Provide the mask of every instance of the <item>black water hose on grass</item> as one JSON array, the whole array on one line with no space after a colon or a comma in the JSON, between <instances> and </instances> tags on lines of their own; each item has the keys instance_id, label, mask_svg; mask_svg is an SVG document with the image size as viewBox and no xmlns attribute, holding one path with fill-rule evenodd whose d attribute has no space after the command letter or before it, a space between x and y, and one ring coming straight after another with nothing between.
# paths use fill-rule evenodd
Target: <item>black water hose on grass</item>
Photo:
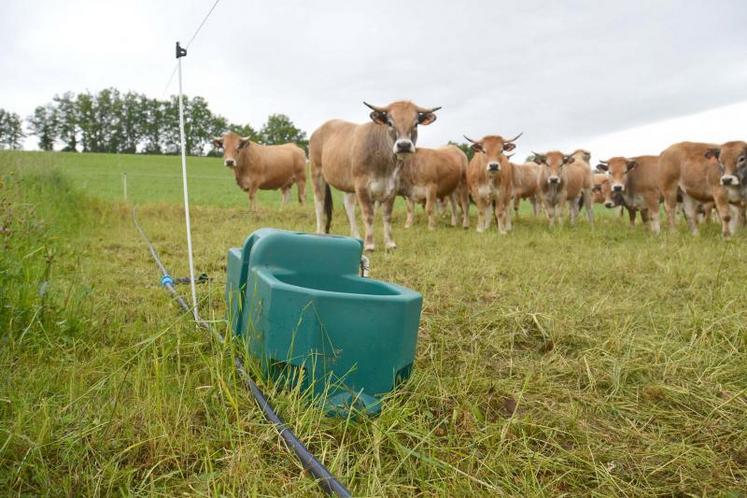
<instances>
[{"instance_id":1,"label":"black water hose on grass","mask_svg":"<svg viewBox=\"0 0 747 498\"><path fill-rule=\"evenodd\" d=\"M308 450L287 425L277 414L263 393L247 372L240 358L235 357L235 366L237 371L262 411L266 419L272 423L289 448L293 451L305 469L313 475L317 483L326 494L333 494L340 497L351 497L350 493L344 485L338 481L322 463ZM137 220L135 208L133 206L132 211L133 222L146 243L153 258L158 268L162 274L161 283L184 310L189 313L194 312L191 308L177 291L174 285L174 281L161 261L156 250ZM195 308L194 313L194 319L198 326L211 332L218 341L222 343L226 340L207 322L201 319Z\"/></svg>"}]
</instances>

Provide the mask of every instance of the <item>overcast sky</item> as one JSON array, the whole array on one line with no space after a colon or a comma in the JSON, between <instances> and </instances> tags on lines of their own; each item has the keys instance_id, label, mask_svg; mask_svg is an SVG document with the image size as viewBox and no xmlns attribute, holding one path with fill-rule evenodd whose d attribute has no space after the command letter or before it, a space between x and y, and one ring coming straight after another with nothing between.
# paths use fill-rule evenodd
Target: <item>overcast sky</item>
<instances>
[{"instance_id":1,"label":"overcast sky","mask_svg":"<svg viewBox=\"0 0 747 498\"><path fill-rule=\"evenodd\" d=\"M655 152L682 139L717 141L747 138L747 0L681 1L656 0L548 2L544 1L325 1L264 2L221 0L184 59L184 91L207 98L213 110L232 121L261 126L269 112L284 112L309 134L325 120L338 117L361 123L369 118L361 100L379 105L405 98L424 106L443 106L435 123L419 132L419 146L437 146L466 134L474 138L489 134L512 135L524 130L518 154L557 148L589 147L597 158ZM177 90L176 78L164 89L175 65L173 42L187 42L215 0L156 1L33 1L3 0L0 6L0 106L25 116L59 92L95 91L112 86L161 98Z\"/></svg>"}]
</instances>

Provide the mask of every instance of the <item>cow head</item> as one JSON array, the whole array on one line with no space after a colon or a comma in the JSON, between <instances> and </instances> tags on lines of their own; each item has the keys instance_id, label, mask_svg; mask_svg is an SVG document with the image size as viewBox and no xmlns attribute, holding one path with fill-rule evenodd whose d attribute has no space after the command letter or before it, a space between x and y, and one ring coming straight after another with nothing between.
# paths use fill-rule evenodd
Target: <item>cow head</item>
<instances>
[{"instance_id":1,"label":"cow head","mask_svg":"<svg viewBox=\"0 0 747 498\"><path fill-rule=\"evenodd\" d=\"M589 163L591 159L591 154L589 151L582 149L578 149L573 152L573 153L569 155L577 160L583 161L587 163Z\"/></svg>"},{"instance_id":2,"label":"cow head","mask_svg":"<svg viewBox=\"0 0 747 498\"><path fill-rule=\"evenodd\" d=\"M747 183L747 143L740 141L726 142L721 147L708 149L705 154L706 159L717 163L720 169L721 176L720 181L721 185L729 187L737 187Z\"/></svg>"},{"instance_id":3,"label":"cow head","mask_svg":"<svg viewBox=\"0 0 747 498\"><path fill-rule=\"evenodd\" d=\"M223 149L224 166L231 168L237 167L238 162L238 157L241 150L250 145L250 139L247 137L242 137L235 133L236 132L229 131L221 137L215 137L212 141L213 146L219 149Z\"/></svg>"},{"instance_id":4,"label":"cow head","mask_svg":"<svg viewBox=\"0 0 747 498\"><path fill-rule=\"evenodd\" d=\"M514 142L523 134L523 132L510 139L505 139L501 136L496 135L486 136L479 141L473 140L466 136L465 137L471 144L472 149L477 153L485 155L487 174L496 174L500 172L502 163L509 160L503 153L513 150L516 146Z\"/></svg>"},{"instance_id":5,"label":"cow head","mask_svg":"<svg viewBox=\"0 0 747 498\"><path fill-rule=\"evenodd\" d=\"M608 174L610 179L610 187L613 192L620 193L625 192L626 179L626 175L631 171L638 166L637 160L633 159L621 157L614 157L606 161L602 161L597 165L597 169L605 170Z\"/></svg>"},{"instance_id":6,"label":"cow head","mask_svg":"<svg viewBox=\"0 0 747 498\"><path fill-rule=\"evenodd\" d=\"M420 107L408 101L397 101L385 107L374 106L364 102L372 111L370 115L371 120L380 125L387 126L389 130L389 134L393 142L392 152L399 158L404 158L414 153L417 139L417 125L429 125L437 119L435 112L442 107L437 107L428 109Z\"/></svg>"},{"instance_id":7,"label":"cow head","mask_svg":"<svg viewBox=\"0 0 747 498\"><path fill-rule=\"evenodd\" d=\"M622 193L618 191L613 191L611 182L609 178L600 184L600 193L603 199L603 203L605 207L609 209L622 205L623 203Z\"/></svg>"},{"instance_id":8,"label":"cow head","mask_svg":"<svg viewBox=\"0 0 747 498\"><path fill-rule=\"evenodd\" d=\"M594 204L603 204L605 201L605 187L609 190L609 177L605 174L594 174L594 181L592 187L592 198Z\"/></svg>"},{"instance_id":9,"label":"cow head","mask_svg":"<svg viewBox=\"0 0 747 498\"><path fill-rule=\"evenodd\" d=\"M545 154L532 153L534 156L533 161L538 164L544 167L546 171L547 183L551 185L559 185L561 181L561 174L564 166L575 162L575 158L558 151L552 151Z\"/></svg>"}]
</instances>

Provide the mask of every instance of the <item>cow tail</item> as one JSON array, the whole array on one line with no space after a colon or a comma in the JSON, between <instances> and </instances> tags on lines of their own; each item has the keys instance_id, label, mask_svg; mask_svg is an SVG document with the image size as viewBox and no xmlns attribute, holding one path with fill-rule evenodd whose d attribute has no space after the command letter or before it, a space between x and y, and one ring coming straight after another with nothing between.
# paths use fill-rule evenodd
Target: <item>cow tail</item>
<instances>
[{"instance_id":1,"label":"cow tail","mask_svg":"<svg viewBox=\"0 0 747 498\"><path fill-rule=\"evenodd\" d=\"M326 218L325 234L330 232L332 216L333 206L333 202L332 195L330 187L328 183L325 184L324 205L324 210Z\"/></svg>"}]
</instances>

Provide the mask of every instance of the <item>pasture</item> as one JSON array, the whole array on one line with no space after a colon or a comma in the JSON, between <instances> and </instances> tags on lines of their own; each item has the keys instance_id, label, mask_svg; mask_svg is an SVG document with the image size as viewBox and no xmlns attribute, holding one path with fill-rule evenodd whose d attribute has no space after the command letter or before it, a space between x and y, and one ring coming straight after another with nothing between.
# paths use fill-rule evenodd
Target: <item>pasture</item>
<instances>
[{"instance_id":1,"label":"pasture","mask_svg":"<svg viewBox=\"0 0 747 498\"><path fill-rule=\"evenodd\" d=\"M386 401L380 418L357 420L327 419L295 392L282 391L260 382L280 413L312 451L357 496L541 496L616 495L620 496L703 495L744 496L747 483L747 232L723 242L717 222L708 225L693 239L681 220L678 232L653 236L614 213L597 207L594 229L581 219L576 227L548 228L545 218L533 218L526 204L510 235L498 236L494 223L486 234L475 234L476 211L471 207L471 230L448 227L444 217L432 233L419 206L414 227L406 230L403 202L398 200L393 221L398 250L371 254L371 276L417 289L425 298L413 377ZM190 322L159 286L159 275L131 221L129 207L122 199L122 171L129 174L129 197L166 265L176 277L187 274L179 157L52 153L0 152L0 325L2 329L0 359L0 487L10 495L210 495L317 495L320 491L289 453L234 374L231 359L241 348L214 342ZM312 231L315 221L310 187L306 207L293 202L279 209L280 192L260 192L257 213L249 213L247 200L218 158L189 158L196 272L207 272L212 282L198 287L203 318L222 320L226 251L263 226ZM347 221L338 195L331 231L347 235ZM382 247L381 221L376 217L376 242Z\"/></svg>"}]
</instances>

